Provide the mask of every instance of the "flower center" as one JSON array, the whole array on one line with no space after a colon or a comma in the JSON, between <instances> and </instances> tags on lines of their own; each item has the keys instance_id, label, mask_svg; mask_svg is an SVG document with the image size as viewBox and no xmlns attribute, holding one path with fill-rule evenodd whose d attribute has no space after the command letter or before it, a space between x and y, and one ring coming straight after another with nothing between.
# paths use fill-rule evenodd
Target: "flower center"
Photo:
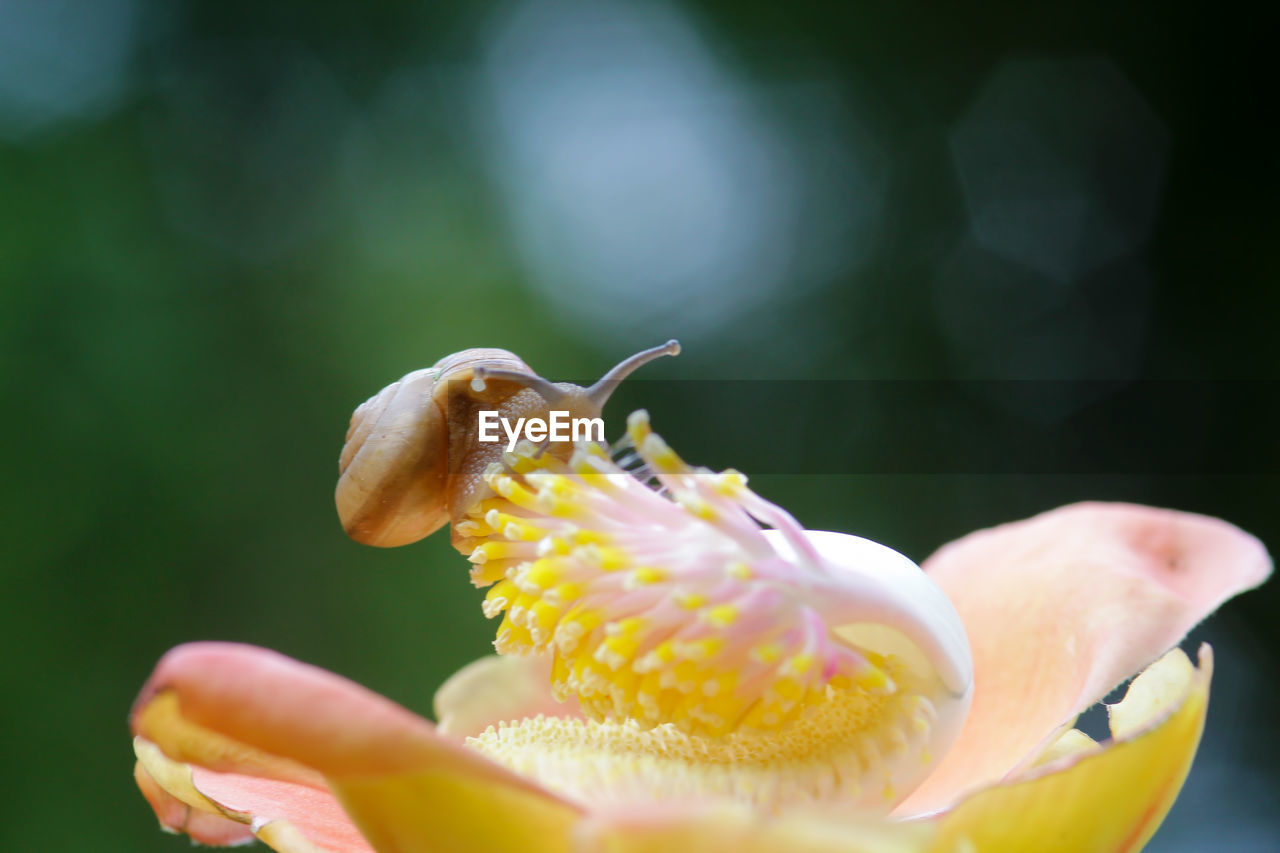
<instances>
[{"instance_id":1,"label":"flower center","mask_svg":"<svg viewBox=\"0 0 1280 853\"><path fill-rule=\"evenodd\" d=\"M646 730L633 721L623 722L540 717L490 728L467 742L498 762L572 799L596 803L642 799L657 800L720 797L751 803L766 810L794 804L837 800L886 810L904 795L900 765L929 766L928 740L937 713L929 699L905 689L891 694L869 694L828 688L829 696L802 718L779 732L737 731L716 739L687 734L668 724Z\"/></svg>"},{"instance_id":2,"label":"flower center","mask_svg":"<svg viewBox=\"0 0 1280 853\"><path fill-rule=\"evenodd\" d=\"M646 413L629 417L623 465L597 444L580 443L567 462L524 443L483 475L494 493L454 526L454 543L471 558L473 583L490 588L483 607L487 617L501 617L494 646L500 654L547 655L551 660L551 689L561 701L575 696L586 720L540 718L509 722L474 739L474 746L546 784L592 799L619 794L730 796L763 805L834 796L880 806L907 794L955 737L970 701L971 665L963 628L950 604L912 562L883 546L848 535L805 531L788 513L749 490L742 474L690 467L650 430Z\"/></svg>"},{"instance_id":3,"label":"flower center","mask_svg":"<svg viewBox=\"0 0 1280 853\"><path fill-rule=\"evenodd\" d=\"M628 438L647 472L653 472L670 496L665 496L618 467L598 445L582 444L567 465L524 445L508 467L492 466L485 478L499 498L484 502L457 531L467 536L477 584L494 582L483 607L488 617L503 615L495 645L500 654L553 653L552 686L558 698L576 697L592 719L634 720L643 729L670 722L682 732L717 736L741 729L771 730L798 719L805 707L825 700L828 688L886 695L897 689L878 656L835 640L818 610L823 584L821 566L791 518L747 489L745 477L734 471L719 473L689 468L649 427L643 411L629 419ZM784 559L765 536L756 518L771 520L801 545L801 560Z\"/></svg>"}]
</instances>

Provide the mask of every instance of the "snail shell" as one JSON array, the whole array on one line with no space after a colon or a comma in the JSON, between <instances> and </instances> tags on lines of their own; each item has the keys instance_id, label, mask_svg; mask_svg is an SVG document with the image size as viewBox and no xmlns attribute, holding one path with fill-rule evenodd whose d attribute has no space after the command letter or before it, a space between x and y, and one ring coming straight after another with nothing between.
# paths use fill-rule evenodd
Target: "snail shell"
<instances>
[{"instance_id":1,"label":"snail shell","mask_svg":"<svg viewBox=\"0 0 1280 853\"><path fill-rule=\"evenodd\" d=\"M366 401L354 411L340 457L335 502L342 525L350 537L368 546L393 547L421 540L452 520L463 517L468 509L490 492L482 477L488 464L501 460L504 444L478 441L478 411L493 410L513 422L519 418L546 417L552 408L568 412L571 418L598 417L616 384L641 365L660 356L679 354L678 342L672 342L637 353L617 365L590 388L545 380L514 354L502 349L470 349L444 357L433 366L410 373ZM571 448L563 443L548 443L547 452L567 456Z\"/></svg>"}]
</instances>

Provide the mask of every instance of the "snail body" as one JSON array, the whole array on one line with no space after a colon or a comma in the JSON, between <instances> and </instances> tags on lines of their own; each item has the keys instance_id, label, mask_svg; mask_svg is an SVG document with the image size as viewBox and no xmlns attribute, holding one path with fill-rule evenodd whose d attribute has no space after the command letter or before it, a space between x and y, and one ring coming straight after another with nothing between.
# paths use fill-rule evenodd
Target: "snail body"
<instances>
[{"instance_id":1,"label":"snail body","mask_svg":"<svg viewBox=\"0 0 1280 853\"><path fill-rule=\"evenodd\" d=\"M448 355L429 368L413 371L369 399L353 413L339 462L340 475L334 498L343 529L356 541L373 546L393 547L418 541L453 520L459 519L490 492L482 476L489 465L502 459L503 444L479 441L478 412L484 410L496 411L501 419L546 418L553 408L575 418L598 417L616 384L638 367L660 356L679 354L679 343L672 341L626 358L589 388L545 380L514 354L502 349L477 348ZM572 447L565 442L548 442L545 451L566 458Z\"/></svg>"}]
</instances>

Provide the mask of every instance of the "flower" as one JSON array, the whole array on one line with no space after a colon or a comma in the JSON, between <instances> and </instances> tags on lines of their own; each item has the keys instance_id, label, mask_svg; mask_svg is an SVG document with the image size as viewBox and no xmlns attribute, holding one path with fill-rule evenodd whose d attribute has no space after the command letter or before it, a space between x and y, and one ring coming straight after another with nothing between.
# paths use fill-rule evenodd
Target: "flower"
<instances>
[{"instance_id":1,"label":"flower","mask_svg":"<svg viewBox=\"0 0 1280 853\"><path fill-rule=\"evenodd\" d=\"M788 514L751 492L737 472L716 473L686 466L637 413L629 421L625 460L583 443L567 462L524 446L484 473L493 493L454 524L454 542L473 561L472 581L488 587L485 615L501 618L494 657L479 660L452 677L436 695L437 726L349 681L263 649L219 642L182 645L161 659L132 710L138 783L165 827L212 845L260 839L281 851L556 850L658 851L676 844L693 849L900 851L1137 850L1151 837L1181 787L1197 747L1207 706L1213 655L1202 647L1198 668L1175 645L1191 627L1228 598L1267 579L1271 561L1257 539L1216 518L1128 505L1079 504L971 535L942 548L919 569L884 546L840 534L804 531ZM1099 745L1072 727L1076 716L1153 660L1111 710L1112 740Z\"/></svg>"}]
</instances>

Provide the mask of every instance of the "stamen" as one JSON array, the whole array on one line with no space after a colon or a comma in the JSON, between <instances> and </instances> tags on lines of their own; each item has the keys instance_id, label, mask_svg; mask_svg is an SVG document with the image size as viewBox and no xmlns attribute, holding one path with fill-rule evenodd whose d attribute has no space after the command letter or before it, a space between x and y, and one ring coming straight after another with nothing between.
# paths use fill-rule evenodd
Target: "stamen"
<instances>
[{"instance_id":1,"label":"stamen","mask_svg":"<svg viewBox=\"0 0 1280 853\"><path fill-rule=\"evenodd\" d=\"M748 802L768 812L798 804L838 800L844 805L886 810L908 791L917 768L927 763L931 727L901 726L899 720L927 721L931 705L926 698L906 691L891 695L869 696L828 688L814 712L781 732L737 731L713 740L685 732L670 723L648 730L638 723L538 717L489 728L467 743L517 772L527 774L565 796L586 803L719 797ZM704 683L696 698L704 710L695 715L705 727L719 727L721 723L714 701L731 688L722 676ZM688 715L693 702L670 710Z\"/></svg>"},{"instance_id":2,"label":"stamen","mask_svg":"<svg viewBox=\"0 0 1280 853\"><path fill-rule=\"evenodd\" d=\"M916 643L947 683L963 681L968 651L950 649L923 624L915 596L888 589L879 577L851 575L831 562L788 513L752 492L736 470L718 473L688 465L651 428L643 411L629 417L625 442L662 492L638 480L595 443L581 443L566 463L524 443L483 476L498 497L484 501L455 526L456 540L474 562L473 583L495 583L484 603L487 617L503 617L494 646L501 654L551 654L553 691L563 699L574 695L589 718L649 729L666 725L689 735L720 737L735 733L778 730L798 723L836 696L883 697L900 693L907 706L922 698L890 674L890 659L834 630L859 623L886 624Z\"/></svg>"}]
</instances>

